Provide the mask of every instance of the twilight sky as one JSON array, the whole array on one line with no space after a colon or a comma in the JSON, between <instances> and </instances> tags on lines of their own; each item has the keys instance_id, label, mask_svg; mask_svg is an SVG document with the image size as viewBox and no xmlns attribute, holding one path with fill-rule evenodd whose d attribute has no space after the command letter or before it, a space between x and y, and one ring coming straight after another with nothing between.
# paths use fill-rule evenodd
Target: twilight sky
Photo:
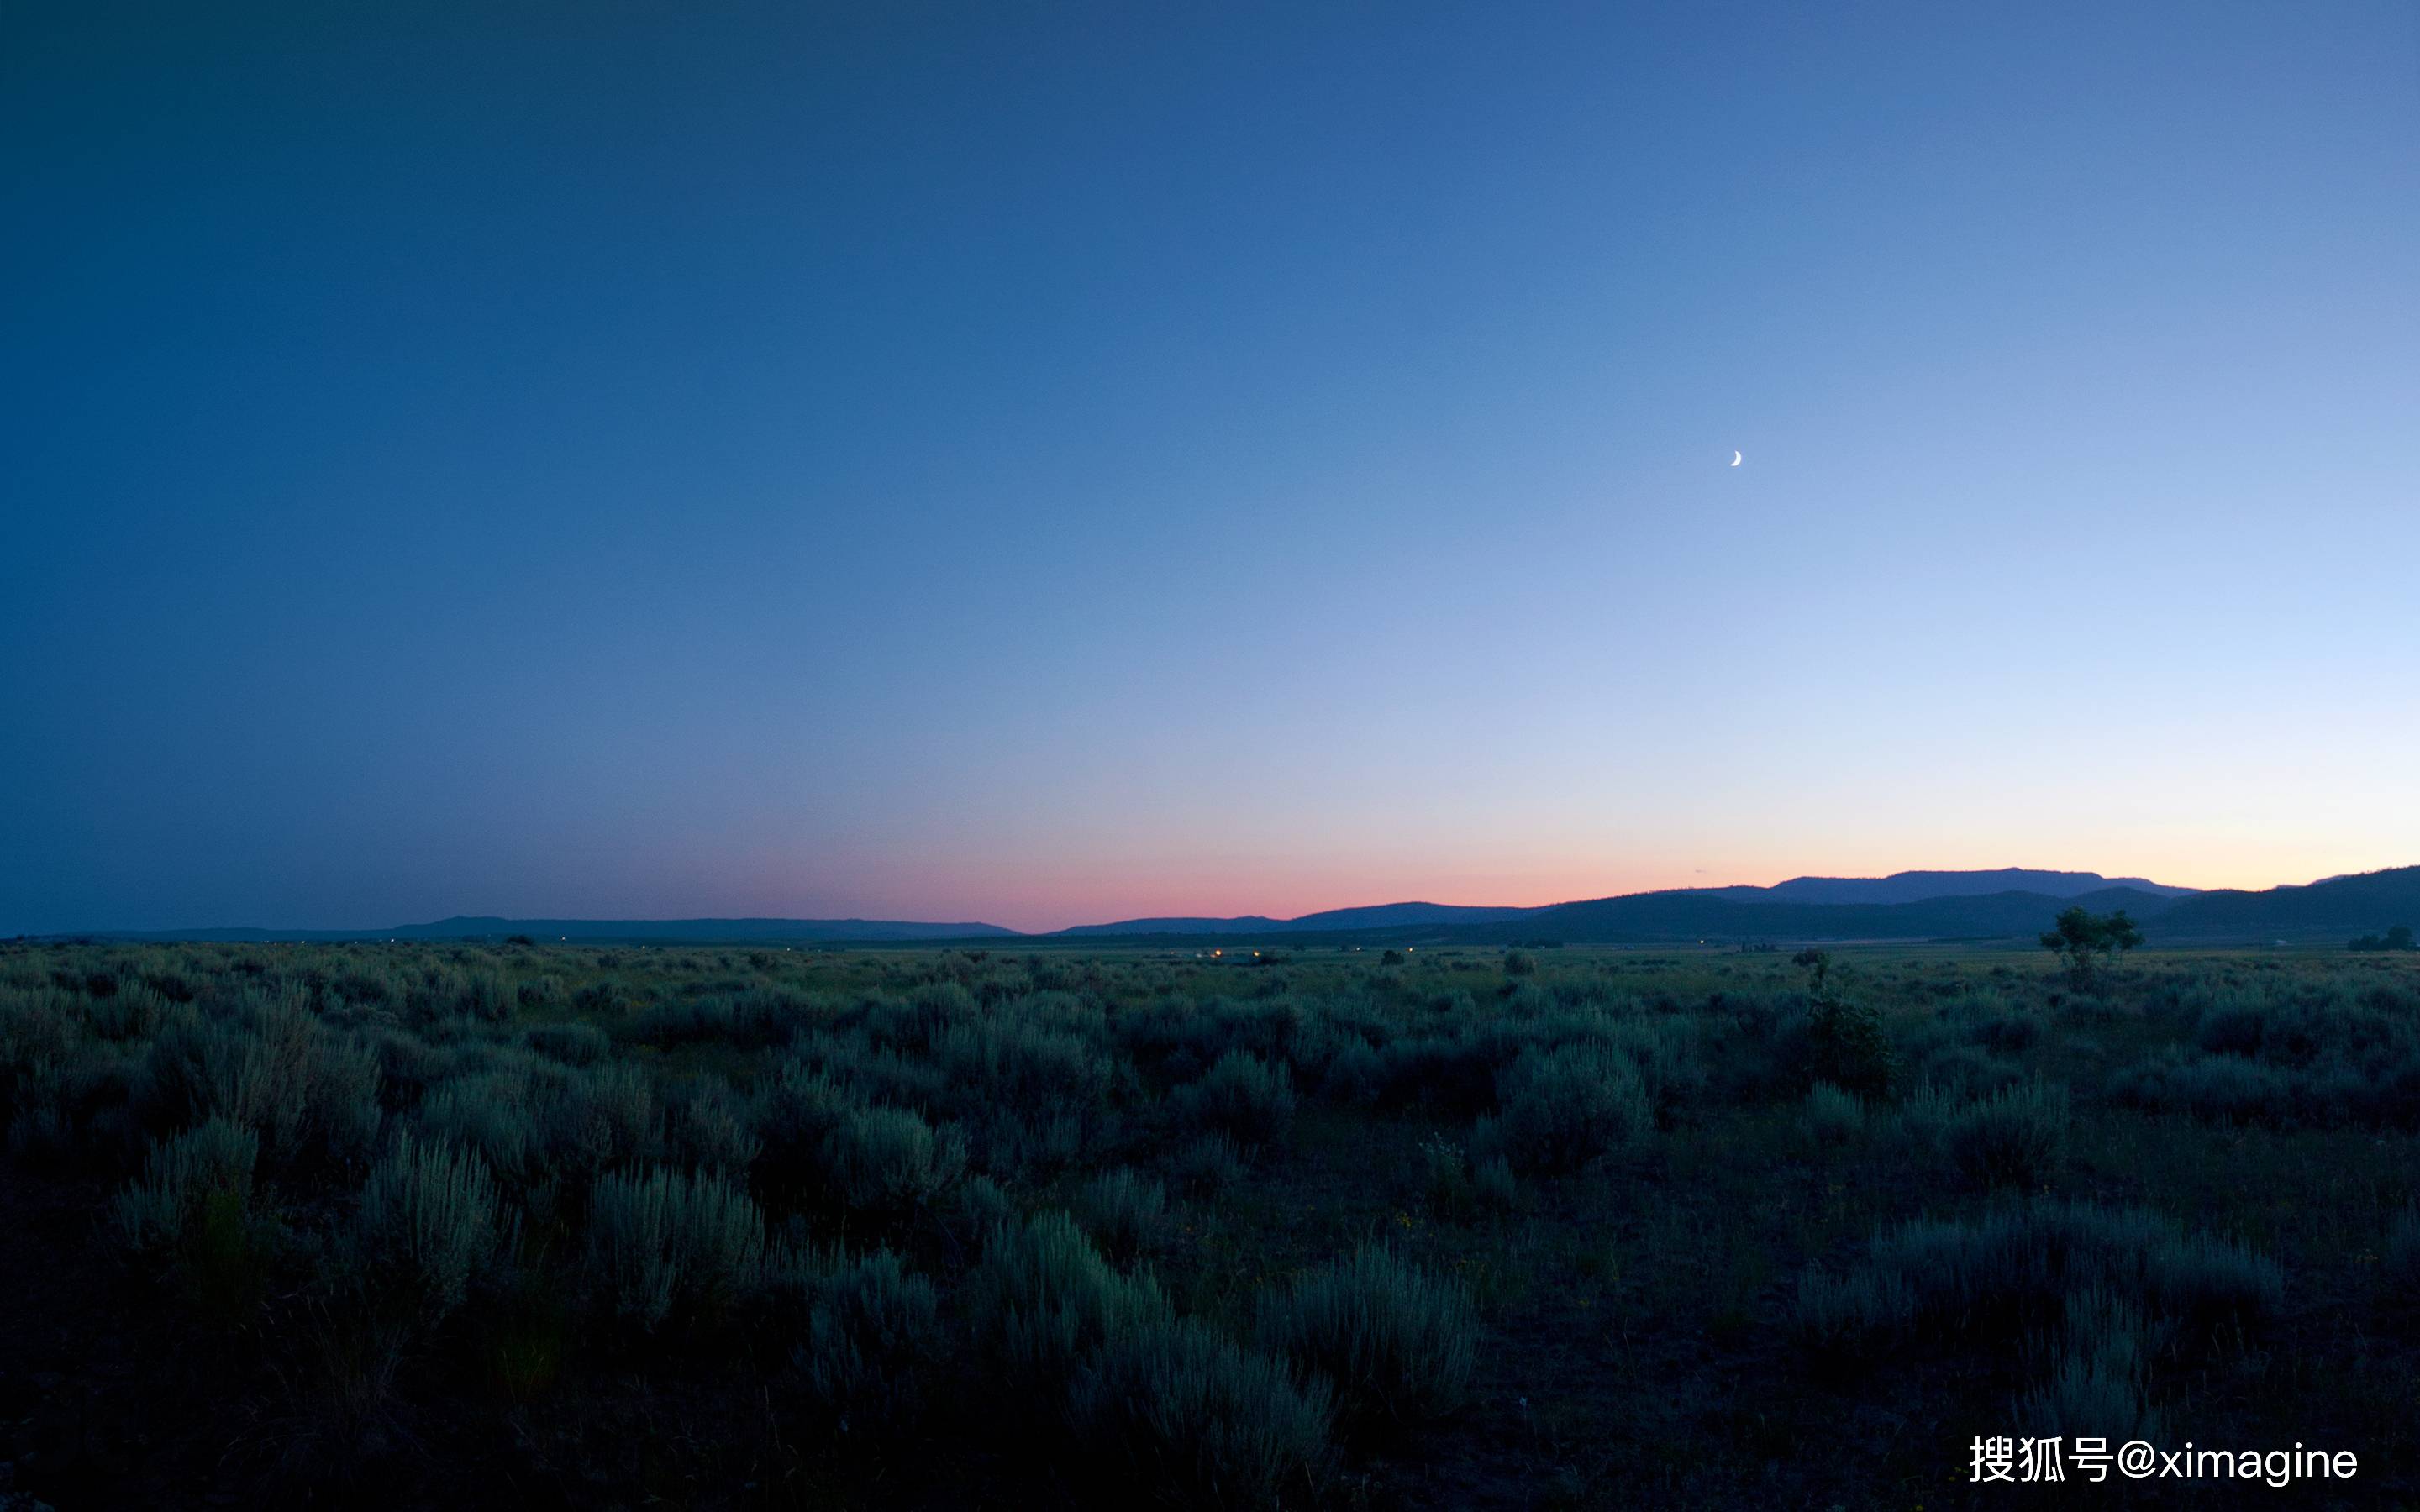
<instances>
[{"instance_id":1,"label":"twilight sky","mask_svg":"<svg viewBox=\"0 0 2420 1512\"><path fill-rule=\"evenodd\" d=\"M17 0L0 33L0 933L104 927L380 925L451 915L894 917L1046 927L1141 914L1298 911L1397 899L1526 904L1660 887L2018 863L2252 887L2420 859L2420 9L2372 4L1645 6L382 4L271 7Z\"/></svg>"}]
</instances>

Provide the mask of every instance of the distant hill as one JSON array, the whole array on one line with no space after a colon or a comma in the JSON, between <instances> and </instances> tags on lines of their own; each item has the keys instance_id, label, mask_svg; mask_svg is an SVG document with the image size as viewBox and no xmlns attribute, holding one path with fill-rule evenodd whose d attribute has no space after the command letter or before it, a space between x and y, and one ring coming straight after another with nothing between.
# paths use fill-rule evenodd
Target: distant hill
<instances>
[{"instance_id":1,"label":"distant hill","mask_svg":"<svg viewBox=\"0 0 2420 1512\"><path fill-rule=\"evenodd\" d=\"M1094 925L1074 926L1053 933L1060 937L1144 935L1175 935L1182 936L1262 933L1286 931L1295 928L1291 922L1260 916L1240 916L1230 918L1200 917L1143 918Z\"/></svg>"},{"instance_id":2,"label":"distant hill","mask_svg":"<svg viewBox=\"0 0 2420 1512\"><path fill-rule=\"evenodd\" d=\"M2222 943L2277 938L2304 941L2341 941L2402 923L2420 926L2420 865L2333 878L2304 886L2287 886L2257 891L2212 890L2176 903L2145 929L2151 943Z\"/></svg>"},{"instance_id":3,"label":"distant hill","mask_svg":"<svg viewBox=\"0 0 2420 1512\"><path fill-rule=\"evenodd\" d=\"M985 923L940 923L850 919L709 918L676 920L592 920L458 917L433 922L380 929L315 931L232 928L110 933L103 937L212 942L479 939L525 934L541 941L680 942L743 941L883 942L1016 936L1016 932Z\"/></svg>"},{"instance_id":4,"label":"distant hill","mask_svg":"<svg viewBox=\"0 0 2420 1512\"><path fill-rule=\"evenodd\" d=\"M2056 897L2026 891L1942 897L1891 903L1816 903L1733 897L1725 892L1671 890L1556 905L1512 920L1456 931L1456 936L1479 943L1503 943L1522 939L1559 940L1567 943L1668 943L1756 939L1796 942L2027 937L2048 929L2063 908L2081 904L2098 913L2123 908L2142 921L2180 905L2168 897L2131 888L2118 887Z\"/></svg>"},{"instance_id":5,"label":"distant hill","mask_svg":"<svg viewBox=\"0 0 2420 1512\"><path fill-rule=\"evenodd\" d=\"M2162 885L2139 878L2108 878L2095 872L2040 871L2010 867L1997 870L1953 872L1902 872L1879 879L1799 877L1764 888L1726 888L1725 893L1760 893L1770 901L1830 904L1888 904L1916 903L1931 899L2022 892L2058 898L2072 898L2113 888L2123 888L2163 897L2191 896L2195 889Z\"/></svg>"},{"instance_id":6,"label":"distant hill","mask_svg":"<svg viewBox=\"0 0 2420 1512\"><path fill-rule=\"evenodd\" d=\"M1264 917L1140 918L1097 925L1078 926L1057 932L1060 936L1136 935L1249 934L1361 929L1387 929L1417 925L1481 923L1523 916L1539 911L1534 908L1447 905L1419 902L1335 909L1282 920Z\"/></svg>"},{"instance_id":7,"label":"distant hill","mask_svg":"<svg viewBox=\"0 0 2420 1512\"><path fill-rule=\"evenodd\" d=\"M1450 905L1415 902L1328 910L1285 920L1267 917L1136 918L1032 936L991 924L848 919L578 920L474 917L389 928L342 931L241 929L98 933L106 938L222 941L499 938L522 933L541 941L895 943L908 941L1110 938L1170 941L1249 935L1289 942L1509 943L1525 940L1641 944L1748 939L1785 942L1948 939L2030 939L2068 906L2130 910L2153 944L2228 943L2273 939L2336 943L2402 923L2420 925L2420 867L2408 867L2254 892L2195 890L2086 872L2030 871L1912 872L1873 879L1801 877L1776 886L1672 889L1527 908Z\"/></svg>"},{"instance_id":8,"label":"distant hill","mask_svg":"<svg viewBox=\"0 0 2420 1512\"><path fill-rule=\"evenodd\" d=\"M1061 936L1186 937L1249 935L1312 940L1341 935L1491 943L1552 938L1575 943L1673 942L1707 938L1852 939L1988 938L2036 933L2047 929L2060 908L2078 902L2128 910L2145 919L2194 890L2090 872L2006 869L1971 872L1904 872L1882 878L1800 877L1775 886L1672 889L1536 907L1458 906L1411 903L1331 910L1284 920L1265 917L1140 918L1061 931Z\"/></svg>"}]
</instances>

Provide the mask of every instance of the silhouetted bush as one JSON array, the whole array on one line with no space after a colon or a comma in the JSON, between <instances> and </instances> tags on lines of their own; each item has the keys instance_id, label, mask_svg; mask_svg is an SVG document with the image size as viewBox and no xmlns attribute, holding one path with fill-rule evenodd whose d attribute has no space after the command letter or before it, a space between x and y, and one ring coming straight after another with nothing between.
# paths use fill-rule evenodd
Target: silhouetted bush
<instances>
[{"instance_id":1,"label":"silhouetted bush","mask_svg":"<svg viewBox=\"0 0 2420 1512\"><path fill-rule=\"evenodd\" d=\"M1813 1077L1868 1099L1888 1095L1898 1061L1876 1008L1824 995L1812 1000L1806 1021Z\"/></svg>"}]
</instances>

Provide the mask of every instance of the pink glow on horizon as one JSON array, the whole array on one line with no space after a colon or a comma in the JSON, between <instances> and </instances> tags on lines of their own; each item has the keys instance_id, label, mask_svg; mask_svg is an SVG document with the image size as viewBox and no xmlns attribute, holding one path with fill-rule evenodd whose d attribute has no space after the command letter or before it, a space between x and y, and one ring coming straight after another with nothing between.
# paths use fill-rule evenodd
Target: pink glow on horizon
<instances>
[{"instance_id":1,"label":"pink glow on horizon","mask_svg":"<svg viewBox=\"0 0 2420 1512\"><path fill-rule=\"evenodd\" d=\"M887 887L866 887L845 907L800 895L770 874L754 877L738 890L766 902L683 911L741 917L854 917L994 924L1033 933L1138 918L1222 918L1253 915L1283 919L1334 909L1408 902L1470 906L1531 907L1672 888L1769 886L1802 875L1880 876L1901 871L1963 871L2005 868L2084 871L2189 887L2257 889L2396 864L2312 856L2260 876L2215 856L2179 855L2172 866L2151 861L2059 864L2037 859L1976 856L1702 868L1658 864L1511 868L1272 864L1239 857L1208 859L1156 877L1119 866L934 867L922 874L903 867Z\"/></svg>"}]
</instances>

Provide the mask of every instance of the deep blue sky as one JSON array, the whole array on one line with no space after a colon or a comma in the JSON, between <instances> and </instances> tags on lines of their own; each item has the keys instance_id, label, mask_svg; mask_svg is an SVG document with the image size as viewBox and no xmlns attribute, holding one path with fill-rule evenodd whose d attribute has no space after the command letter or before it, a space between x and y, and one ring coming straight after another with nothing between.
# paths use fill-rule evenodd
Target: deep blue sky
<instances>
[{"instance_id":1,"label":"deep blue sky","mask_svg":"<svg viewBox=\"0 0 2420 1512\"><path fill-rule=\"evenodd\" d=\"M207 924L375 925L453 914L886 916L1052 925L1140 913L1299 910L1401 897L1526 903L1672 884L2021 862L2251 886L2419 859L2420 11L2410 5L1489 6L154 6L20 0L0 10L0 932Z\"/></svg>"}]
</instances>

